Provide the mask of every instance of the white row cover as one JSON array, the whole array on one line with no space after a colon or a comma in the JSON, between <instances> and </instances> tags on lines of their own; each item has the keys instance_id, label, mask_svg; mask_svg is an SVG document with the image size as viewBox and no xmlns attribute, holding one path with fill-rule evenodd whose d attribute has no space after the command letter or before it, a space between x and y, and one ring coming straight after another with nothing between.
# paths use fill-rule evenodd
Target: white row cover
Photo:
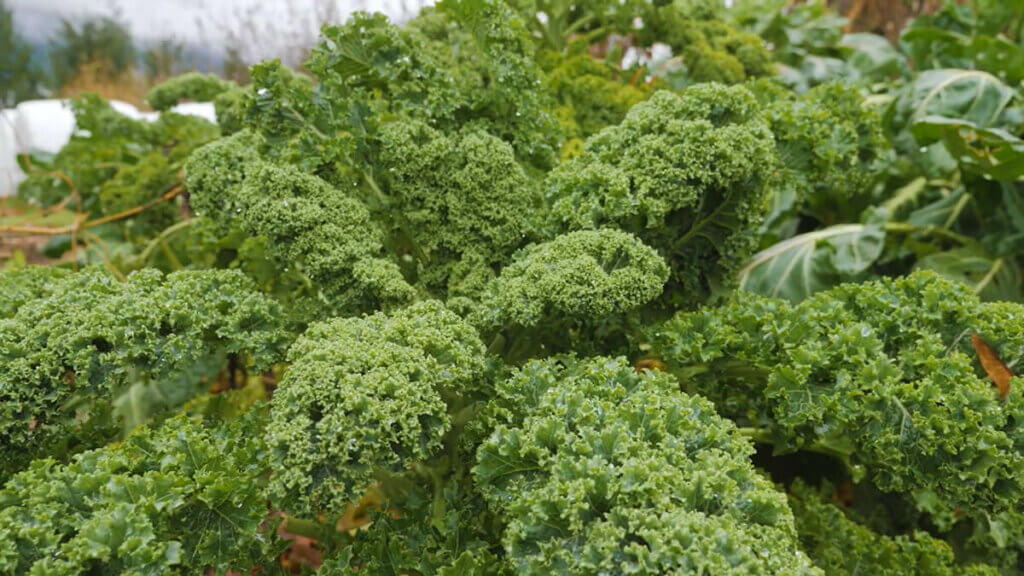
<instances>
[{"instance_id":1,"label":"white row cover","mask_svg":"<svg viewBox=\"0 0 1024 576\"><path fill-rule=\"evenodd\" d=\"M17 165L16 156L22 153L57 153L69 140L75 128L74 118L68 100L34 100L20 103L15 109L0 110L0 197L14 194L18 184L25 176ZM199 103L191 102L176 105L171 111L181 114L197 116L216 123L216 115L212 103ZM132 105L121 101L113 100L109 103L118 112L134 119L153 121L160 115L155 112L142 112Z\"/></svg>"}]
</instances>

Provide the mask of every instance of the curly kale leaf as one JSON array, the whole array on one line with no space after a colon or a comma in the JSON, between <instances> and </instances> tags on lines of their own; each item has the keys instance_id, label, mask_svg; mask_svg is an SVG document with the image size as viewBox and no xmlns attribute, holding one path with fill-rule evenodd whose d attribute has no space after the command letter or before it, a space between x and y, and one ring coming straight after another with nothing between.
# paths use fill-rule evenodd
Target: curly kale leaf
<instances>
[{"instance_id":1,"label":"curly kale leaf","mask_svg":"<svg viewBox=\"0 0 1024 576\"><path fill-rule=\"evenodd\" d=\"M874 532L847 515L839 506L828 500L827 490L819 491L798 480L790 488L789 498L802 548L825 574L840 575L868 574L886 576L911 576L925 574L937 576L953 576L966 573L975 576L997 576L999 571L982 565L958 566L951 548L944 542L922 531L907 535L888 536Z\"/></svg>"},{"instance_id":2,"label":"curly kale leaf","mask_svg":"<svg viewBox=\"0 0 1024 576\"><path fill-rule=\"evenodd\" d=\"M422 121L440 131L457 132L464 128L482 129L511 144L519 161L544 169L554 164L560 136L557 123L548 109L548 100L527 34L516 14L499 2L487 2L467 9L457 2L439 12L430 11L405 29L393 25L382 15L355 14L345 25L324 27L322 40L312 51L306 66L319 82L317 89L295 83L273 62L253 69L256 96L248 107L248 125L265 137L272 154L336 183L350 179L352 169L372 174L375 167L376 138L385 117Z\"/></svg>"},{"instance_id":3,"label":"curly kale leaf","mask_svg":"<svg viewBox=\"0 0 1024 576\"><path fill-rule=\"evenodd\" d=\"M129 428L168 408L178 406L201 390L203 377L213 376L225 364L228 355L244 354L258 371L281 359L288 337L278 326L279 306L258 292L240 273L233 271L181 271L165 276L153 269L137 272L122 283L97 268L61 277L40 297L24 302L11 318L0 320L0 443L6 456L0 467L0 475L6 476L24 467L31 458L46 455L58 458L116 437L122 426Z\"/></svg>"},{"instance_id":4,"label":"curly kale leaf","mask_svg":"<svg viewBox=\"0 0 1024 576\"><path fill-rule=\"evenodd\" d=\"M448 478L440 486L437 479L425 475L414 481L406 475L400 483L391 478L382 483L384 503L380 508L371 512L366 519L370 523L358 531L344 547L326 559L318 574L337 576L354 576L364 574L385 574L397 576L412 572L426 576L511 576L515 573L501 554L497 533L501 522L486 509L486 505L471 486L471 480L459 461L459 473ZM393 489L386 489L390 482Z\"/></svg>"},{"instance_id":5,"label":"curly kale leaf","mask_svg":"<svg viewBox=\"0 0 1024 576\"><path fill-rule=\"evenodd\" d=\"M835 82L819 85L800 95L764 80L751 86L764 106L779 151L781 187L792 189L801 207L823 222L831 222L843 217L856 217L857 213L833 213L845 203L866 194L877 178L876 171L889 146L884 136L878 111L866 105L864 98L856 88Z\"/></svg>"},{"instance_id":6,"label":"curly kale leaf","mask_svg":"<svg viewBox=\"0 0 1024 576\"><path fill-rule=\"evenodd\" d=\"M755 34L741 30L728 21L721 2L702 0L674 0L666 3L656 2L645 6L643 18L644 25L639 32L640 41L648 45L657 42L668 44L679 57L684 69L682 73L686 83L715 82L734 84L753 78L771 75L774 71L771 54L760 37Z\"/></svg>"},{"instance_id":7,"label":"curly kale leaf","mask_svg":"<svg viewBox=\"0 0 1024 576\"><path fill-rule=\"evenodd\" d=\"M586 54L565 55L546 55L550 68L545 75L546 82L559 106L557 113L566 137L562 152L563 159L576 154L584 139L591 136L606 127L620 123L632 106L647 99L653 92L649 84L643 83L637 85L628 81L627 73L603 61L595 59Z\"/></svg>"},{"instance_id":8,"label":"curly kale leaf","mask_svg":"<svg viewBox=\"0 0 1024 576\"><path fill-rule=\"evenodd\" d=\"M677 380L664 373L637 372L624 360L599 357L562 364L551 359L528 364L499 386L497 396L487 414L494 431L479 448L473 471L485 499L508 520L502 543L518 574L597 575L615 573L648 574L820 574L798 548L792 517L783 495L753 469L748 459L753 449L732 424L718 416L708 401L679 392Z\"/></svg>"},{"instance_id":9,"label":"curly kale leaf","mask_svg":"<svg viewBox=\"0 0 1024 576\"><path fill-rule=\"evenodd\" d=\"M548 242L528 247L518 254L514 262L502 270L490 293L500 320L525 326L538 325L551 315L587 321L596 321L613 314L626 312L654 299L659 295L668 276L668 268L657 253L630 234L612 229L566 233Z\"/></svg>"},{"instance_id":10,"label":"curly kale leaf","mask_svg":"<svg viewBox=\"0 0 1024 576\"><path fill-rule=\"evenodd\" d=\"M163 111L171 108L180 102L188 100L202 102L207 102L213 100L220 94L234 88L234 83L224 80L213 74L203 74L196 72L189 72L167 80L151 89L146 95L145 100L156 110Z\"/></svg>"},{"instance_id":11,"label":"curly kale leaf","mask_svg":"<svg viewBox=\"0 0 1024 576\"><path fill-rule=\"evenodd\" d=\"M438 301L424 301L389 314L380 313L362 318L340 318L312 325L288 353L291 364L272 401L272 417L266 433L276 462L270 488L278 504L294 513L341 512L347 503L355 501L381 471L399 472L440 452L444 435L452 425L451 409L459 408L460 402L486 391L484 348L473 328Z\"/></svg>"},{"instance_id":12,"label":"curly kale leaf","mask_svg":"<svg viewBox=\"0 0 1024 576\"><path fill-rule=\"evenodd\" d=\"M227 234L241 210L241 205L237 199L249 165L259 161L258 147L260 138L247 131L240 131L228 137L214 141L204 146L191 155L184 167L184 182L190 194L189 203L196 217L204 217L212 223L221 234Z\"/></svg>"},{"instance_id":13,"label":"curly kale leaf","mask_svg":"<svg viewBox=\"0 0 1024 576\"><path fill-rule=\"evenodd\" d=\"M257 567L273 554L261 524L268 514L264 492L266 451L259 432L263 420L256 410L230 422L211 427L180 416L170 420L157 429L141 428L121 443L77 455L70 464L62 465L48 459L35 461L30 468L12 477L0 491L0 569L5 574L82 574L115 575L202 574L207 568L218 574Z\"/></svg>"},{"instance_id":14,"label":"curly kale leaf","mask_svg":"<svg viewBox=\"0 0 1024 576\"><path fill-rule=\"evenodd\" d=\"M774 141L754 96L745 88L709 84L691 87L679 95L664 91L633 107L621 124L608 128L587 140L584 154L554 169L545 181L546 196L551 205L551 221L556 228L572 230L614 227L630 232L657 250L667 261L672 271L667 303L672 306L691 306L706 301L714 292L735 282L735 274L757 246L757 229L764 212L765 194L775 161Z\"/></svg>"},{"instance_id":15,"label":"curly kale leaf","mask_svg":"<svg viewBox=\"0 0 1024 576\"><path fill-rule=\"evenodd\" d=\"M402 304L414 298L413 290L405 281L397 265L382 256L382 232L363 203L319 178L305 173L292 166L263 163L252 146L259 140L246 130L208 145L194 153L186 168L186 180L197 212L211 219L223 234L236 226L249 235L266 239L265 249L270 259L287 270L292 267L313 282L325 309L340 312L367 311L383 306Z\"/></svg>"},{"instance_id":16,"label":"curly kale leaf","mask_svg":"<svg viewBox=\"0 0 1024 576\"><path fill-rule=\"evenodd\" d=\"M767 438L781 451L807 449L834 455L848 463L856 477L863 470L882 491L912 494L924 509L943 516L956 508L966 512L1000 510L1013 506L1024 492L1024 435L1017 427L1024 401L1017 391L1003 402L978 361L968 335L977 333L1011 364L1024 352L1024 335L1018 330L1024 309L1013 303L982 303L969 289L928 272L917 272L907 277L840 286L813 296L798 304L745 294L723 307L679 315L653 333L654 348L692 391L708 395L724 414L765 429Z\"/></svg>"},{"instance_id":17,"label":"curly kale leaf","mask_svg":"<svg viewBox=\"0 0 1024 576\"><path fill-rule=\"evenodd\" d=\"M474 314L474 321L486 334L494 333L504 341L504 357L512 360L544 351L599 349L612 346L617 336L634 317L633 312L659 296L669 275L669 270L662 257L631 234L613 229L573 231L544 243L532 245L522 250L489 286Z\"/></svg>"},{"instance_id":18,"label":"curly kale leaf","mask_svg":"<svg viewBox=\"0 0 1024 576\"><path fill-rule=\"evenodd\" d=\"M516 162L512 148L496 137L481 131L447 135L416 122L395 122L383 128L380 140L380 182L387 194L386 203L377 210L395 238L389 243L417 258L418 285L442 297L468 272L460 269L472 262L475 267L493 268L505 264L531 232L530 221L541 205L541 196Z\"/></svg>"},{"instance_id":19,"label":"curly kale leaf","mask_svg":"<svg viewBox=\"0 0 1024 576\"><path fill-rule=\"evenodd\" d=\"M61 283L71 272L67 269L50 266L30 266L23 268L0 272L0 318L11 318L28 302L49 296L59 289Z\"/></svg>"}]
</instances>

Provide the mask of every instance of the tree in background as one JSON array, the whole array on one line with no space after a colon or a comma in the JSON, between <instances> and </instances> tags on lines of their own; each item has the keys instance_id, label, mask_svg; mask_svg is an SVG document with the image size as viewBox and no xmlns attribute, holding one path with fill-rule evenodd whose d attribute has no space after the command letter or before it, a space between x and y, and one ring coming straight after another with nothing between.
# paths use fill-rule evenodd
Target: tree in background
<instances>
[{"instance_id":1,"label":"tree in background","mask_svg":"<svg viewBox=\"0 0 1024 576\"><path fill-rule=\"evenodd\" d=\"M135 61L135 50L130 32L114 15L91 19L76 24L64 19L59 31L50 46L50 58L56 88L63 89L74 81L79 80L84 72L88 72L92 82L115 81L132 71Z\"/></svg>"},{"instance_id":2,"label":"tree in background","mask_svg":"<svg viewBox=\"0 0 1024 576\"><path fill-rule=\"evenodd\" d=\"M242 49L236 44L232 43L227 47L224 62L223 62L221 74L225 79L233 81L241 85L247 84L251 81L249 71L250 65L246 62L242 55Z\"/></svg>"},{"instance_id":3,"label":"tree in background","mask_svg":"<svg viewBox=\"0 0 1024 576\"><path fill-rule=\"evenodd\" d=\"M10 106L19 101L38 96L44 77L43 73L32 61L32 51L30 45L14 32L13 12L6 5L5 0L0 0L0 107Z\"/></svg>"},{"instance_id":4,"label":"tree in background","mask_svg":"<svg viewBox=\"0 0 1024 576\"><path fill-rule=\"evenodd\" d=\"M143 65L147 82L152 84L179 74L185 70L185 45L171 38L161 40L143 53Z\"/></svg>"}]
</instances>

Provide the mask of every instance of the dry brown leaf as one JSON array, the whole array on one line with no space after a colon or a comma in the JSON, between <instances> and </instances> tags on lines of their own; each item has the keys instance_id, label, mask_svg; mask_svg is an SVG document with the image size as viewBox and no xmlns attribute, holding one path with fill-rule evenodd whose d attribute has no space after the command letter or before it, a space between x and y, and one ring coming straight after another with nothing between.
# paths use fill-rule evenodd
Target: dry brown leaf
<instances>
[{"instance_id":1,"label":"dry brown leaf","mask_svg":"<svg viewBox=\"0 0 1024 576\"><path fill-rule=\"evenodd\" d=\"M970 336L971 342L979 358L982 367L995 384L1000 394L1000 399L1005 399L1008 395L1010 391L1010 381L1015 375L998 356L994 349L977 334L973 332Z\"/></svg>"},{"instance_id":2,"label":"dry brown leaf","mask_svg":"<svg viewBox=\"0 0 1024 576\"><path fill-rule=\"evenodd\" d=\"M661 371L663 372L668 370L666 364L659 359L655 358L646 358L638 361L635 365L635 369L638 373L644 370Z\"/></svg>"},{"instance_id":3,"label":"dry brown leaf","mask_svg":"<svg viewBox=\"0 0 1024 576\"><path fill-rule=\"evenodd\" d=\"M307 537L289 533L286 529L286 522L282 522L278 527L278 535L283 540L289 542L287 549L281 554L279 559L282 569L288 574L297 574L301 572L302 566L307 566L317 570L322 562L322 553L318 546L317 541Z\"/></svg>"},{"instance_id":4,"label":"dry brown leaf","mask_svg":"<svg viewBox=\"0 0 1024 576\"><path fill-rule=\"evenodd\" d=\"M843 507L847 508L851 506L853 502L853 490L851 482L845 480L834 489L832 496L833 501Z\"/></svg>"}]
</instances>

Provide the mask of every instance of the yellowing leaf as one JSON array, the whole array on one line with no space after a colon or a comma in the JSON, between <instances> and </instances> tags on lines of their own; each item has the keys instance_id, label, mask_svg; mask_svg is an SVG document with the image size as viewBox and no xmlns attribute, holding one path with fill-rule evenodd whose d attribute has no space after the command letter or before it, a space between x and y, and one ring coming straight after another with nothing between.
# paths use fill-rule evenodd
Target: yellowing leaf
<instances>
[{"instance_id":1,"label":"yellowing leaf","mask_svg":"<svg viewBox=\"0 0 1024 576\"><path fill-rule=\"evenodd\" d=\"M638 361L635 366L635 370L638 372L643 372L644 370L659 371L665 372L668 369L664 362L656 358L646 358Z\"/></svg>"},{"instance_id":2,"label":"yellowing leaf","mask_svg":"<svg viewBox=\"0 0 1024 576\"><path fill-rule=\"evenodd\" d=\"M994 349L977 334L972 332L971 337L971 342L978 356L984 370L993 381L1000 392L1000 398L1004 399L1008 396L1010 389L1010 381L1014 374L1002 361L998 356Z\"/></svg>"}]
</instances>

